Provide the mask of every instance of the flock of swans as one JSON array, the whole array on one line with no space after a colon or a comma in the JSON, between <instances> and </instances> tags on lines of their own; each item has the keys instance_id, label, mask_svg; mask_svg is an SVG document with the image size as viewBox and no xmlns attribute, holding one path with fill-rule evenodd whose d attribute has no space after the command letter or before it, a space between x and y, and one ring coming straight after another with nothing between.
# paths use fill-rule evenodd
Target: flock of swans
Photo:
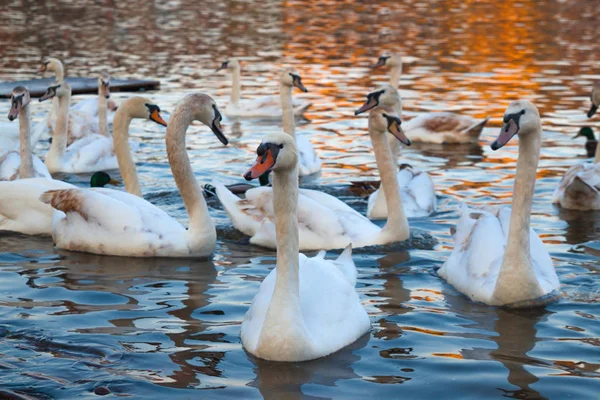
<instances>
[{"instance_id":1,"label":"flock of swans","mask_svg":"<svg viewBox=\"0 0 600 400\"><path fill-rule=\"evenodd\" d=\"M214 183L217 195L235 228L249 236L251 243L277 250L276 268L264 279L241 325L241 340L246 349L259 358L276 361L303 361L326 356L350 344L370 330L370 321L356 291L357 271L352 258L352 248L385 244L407 240L411 231L408 218L429 216L436 211L437 201L433 181L427 173L405 164L398 167L402 146L415 141L447 144L476 143L488 119L479 120L451 113L429 113L402 123L402 101L397 89L402 67L400 55L379 57L376 67L391 67L391 81L368 94L365 103L354 114L368 113L368 130L381 179L381 187L369 197L366 217L335 197L317 190L299 189L298 177L318 173L322 161L306 136L296 132L294 118L303 114L311 104L292 98L294 88L307 92L296 69L284 68L280 76L280 95L248 100L241 97L240 64L235 58L224 62L218 69L231 70L233 81L231 99L224 112L228 118L266 118L282 120L283 131L266 136L256 150L256 160L243 176L247 180L261 179L261 186L250 188L242 198L218 181ZM204 257L213 254L218 236L201 189L197 182L185 147L186 129L195 120L207 126L224 146L228 144L221 125L222 116L214 99L203 93L187 95L177 104L167 124L158 105L145 97L133 96L117 106L110 98L110 77L104 74L98 78L98 97L71 105L71 91L59 59L49 58L40 69L55 73L55 81L38 101L53 100L47 120L30 130L31 96L24 86L13 89L8 120L19 119L18 125L3 122L0 126L0 230L33 235L50 235L58 248L95 254L140 257ZM452 235L456 246L437 274L473 300L495 306L526 307L556 300L561 285L547 249L529 224L543 129L537 107L527 100L513 101L505 111L501 132L490 148L499 150L515 136L519 136L519 153L511 207L472 209L465 205ZM187 228L156 206L143 199L132 153L137 145L128 138L129 125L134 118L150 120L166 127L166 150L172 173L190 220ZM596 150L594 163L576 165L566 173L555 193L553 201L569 209L600 209L600 150ZM51 178L56 172L95 172L91 188L84 188ZM46 131L53 137L44 162L32 153L34 146ZM101 187L114 181L102 171L119 168L126 191ZM591 117L600 103L600 86L593 87ZM325 250L345 249L336 260L325 259ZM321 250L314 258L304 256L300 250ZM370 220L387 219L382 229Z\"/></svg>"}]
</instances>

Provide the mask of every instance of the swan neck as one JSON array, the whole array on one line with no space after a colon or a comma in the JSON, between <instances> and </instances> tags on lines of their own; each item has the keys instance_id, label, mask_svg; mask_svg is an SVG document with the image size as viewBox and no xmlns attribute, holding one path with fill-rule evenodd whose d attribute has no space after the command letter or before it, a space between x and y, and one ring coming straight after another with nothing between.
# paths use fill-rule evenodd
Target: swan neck
<instances>
[{"instance_id":1,"label":"swan neck","mask_svg":"<svg viewBox=\"0 0 600 400\"><path fill-rule=\"evenodd\" d=\"M169 123L166 134L166 146L168 158L174 179L185 205L189 218L189 242L202 242L202 246L206 248L210 246L214 249L216 242L216 232L200 187L197 182L186 150L185 139L186 132L193 119L193 115L188 104L184 104L174 111Z\"/></svg>"},{"instance_id":2,"label":"swan neck","mask_svg":"<svg viewBox=\"0 0 600 400\"><path fill-rule=\"evenodd\" d=\"M292 87L280 83L280 93L282 109L282 123L284 132L288 134L293 137L295 137L295 123L292 102Z\"/></svg>"},{"instance_id":3,"label":"swan neck","mask_svg":"<svg viewBox=\"0 0 600 400\"><path fill-rule=\"evenodd\" d=\"M299 236L297 215L298 195L298 169L297 165L292 170L273 172L273 202L275 217L277 252L277 262L276 271L277 275L275 293L290 298L299 298ZM277 302L275 295L272 302Z\"/></svg>"},{"instance_id":4,"label":"swan neck","mask_svg":"<svg viewBox=\"0 0 600 400\"><path fill-rule=\"evenodd\" d=\"M24 107L22 107L19 113L20 146L20 170L19 174L21 179L34 177L33 157L32 153L30 137L30 113L29 104Z\"/></svg>"},{"instance_id":5,"label":"swan neck","mask_svg":"<svg viewBox=\"0 0 600 400\"><path fill-rule=\"evenodd\" d=\"M519 138L519 154L513 192L513 197L507 244L494 293L494 297L504 304L510 303L525 299L536 298L543 294L538 282L532 265L530 249L530 218L536 178L536 174L541 145L541 127L539 129Z\"/></svg>"},{"instance_id":6,"label":"swan neck","mask_svg":"<svg viewBox=\"0 0 600 400\"><path fill-rule=\"evenodd\" d=\"M64 80L64 68L62 64L56 64L54 67L55 76L55 80L58 82L60 82Z\"/></svg>"},{"instance_id":7,"label":"swan neck","mask_svg":"<svg viewBox=\"0 0 600 400\"><path fill-rule=\"evenodd\" d=\"M98 105L99 129L99 133L104 136L109 137L108 123L107 116L107 100L105 96L99 88Z\"/></svg>"},{"instance_id":8,"label":"swan neck","mask_svg":"<svg viewBox=\"0 0 600 400\"><path fill-rule=\"evenodd\" d=\"M396 167L388 143L387 135L381 132L377 132L369 125L369 131L380 175L381 183L383 189L388 210L388 219L381 233L392 234L396 240L407 240L410 234L407 218L405 214L400 195L400 188L397 179Z\"/></svg>"},{"instance_id":9,"label":"swan neck","mask_svg":"<svg viewBox=\"0 0 600 400\"><path fill-rule=\"evenodd\" d=\"M70 101L71 95L68 93L59 97L58 98L58 111L52 144L50 145L49 156L51 155L60 157L65 153L67 145L68 114L70 105Z\"/></svg>"},{"instance_id":10,"label":"swan neck","mask_svg":"<svg viewBox=\"0 0 600 400\"><path fill-rule=\"evenodd\" d=\"M231 98L230 102L233 104L238 104L241 98L241 75L239 66L234 66L232 70L232 87Z\"/></svg>"},{"instance_id":11,"label":"swan neck","mask_svg":"<svg viewBox=\"0 0 600 400\"><path fill-rule=\"evenodd\" d=\"M402 65L397 65L392 67L391 71L390 82L389 80L390 85L394 87L394 88L398 88L399 83L402 72Z\"/></svg>"},{"instance_id":12,"label":"swan neck","mask_svg":"<svg viewBox=\"0 0 600 400\"><path fill-rule=\"evenodd\" d=\"M596 163L600 162L600 146L597 146L596 149L594 159L594 163Z\"/></svg>"},{"instance_id":13,"label":"swan neck","mask_svg":"<svg viewBox=\"0 0 600 400\"><path fill-rule=\"evenodd\" d=\"M129 144L129 127L132 120L131 114L128 111L126 102L118 108L113 121L113 144L119 167L124 183L126 191L131 194L142 197L142 194L138 178L136 167L131 154L131 150Z\"/></svg>"}]
</instances>

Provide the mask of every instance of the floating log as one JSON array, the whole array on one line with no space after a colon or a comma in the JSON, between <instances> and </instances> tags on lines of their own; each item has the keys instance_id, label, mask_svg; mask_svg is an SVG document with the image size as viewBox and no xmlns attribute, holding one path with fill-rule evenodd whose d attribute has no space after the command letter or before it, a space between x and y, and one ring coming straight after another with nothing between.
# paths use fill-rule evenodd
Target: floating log
<instances>
[{"instance_id":1,"label":"floating log","mask_svg":"<svg viewBox=\"0 0 600 400\"><path fill-rule=\"evenodd\" d=\"M29 91L32 97L41 97L46 91L48 87L54 82L54 78L46 78L44 79L36 79L23 81L5 82L0 82L0 98L10 98L13 89L17 86L25 86ZM160 81L120 79L115 79L111 78L110 85L111 92L130 92L156 90L160 88ZM67 78L67 81L70 85L72 89L72 94L91 94L98 93L98 82L97 78Z\"/></svg>"}]
</instances>

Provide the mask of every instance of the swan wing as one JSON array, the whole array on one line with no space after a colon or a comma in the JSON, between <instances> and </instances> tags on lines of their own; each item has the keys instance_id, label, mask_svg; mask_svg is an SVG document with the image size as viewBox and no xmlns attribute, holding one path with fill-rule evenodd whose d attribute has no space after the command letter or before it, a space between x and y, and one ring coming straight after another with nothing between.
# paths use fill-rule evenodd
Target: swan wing
<instances>
[{"instance_id":1,"label":"swan wing","mask_svg":"<svg viewBox=\"0 0 600 400\"><path fill-rule=\"evenodd\" d=\"M600 163L586 163L572 166L564 175L559 185L554 192L552 202L557 203L566 208L583 210L600 209Z\"/></svg>"},{"instance_id":2,"label":"swan wing","mask_svg":"<svg viewBox=\"0 0 600 400\"><path fill-rule=\"evenodd\" d=\"M45 192L39 200L63 212L55 214L53 225L53 238L57 246L64 249L101 254L144 257L151 256L189 256L186 229L162 210L143 199L125 192L109 189L100 188L96 189L78 189L56 190Z\"/></svg>"},{"instance_id":3,"label":"swan wing","mask_svg":"<svg viewBox=\"0 0 600 400\"><path fill-rule=\"evenodd\" d=\"M403 124L403 129L411 141L435 143L464 143L477 142L479 134L487 122L487 119L480 121L470 117L446 112L434 112L420 115Z\"/></svg>"},{"instance_id":4,"label":"swan wing","mask_svg":"<svg viewBox=\"0 0 600 400\"><path fill-rule=\"evenodd\" d=\"M0 121L0 153L18 149L20 144L20 139L19 122L12 122Z\"/></svg>"},{"instance_id":5,"label":"swan wing","mask_svg":"<svg viewBox=\"0 0 600 400\"><path fill-rule=\"evenodd\" d=\"M94 172L102 170L118 169L118 163L114 151L114 147L112 139L99 135L88 135L76 141L67 148L64 158L62 172L82 173L85 172Z\"/></svg>"},{"instance_id":6,"label":"swan wing","mask_svg":"<svg viewBox=\"0 0 600 400\"><path fill-rule=\"evenodd\" d=\"M47 190L66 189L75 188L75 186L61 181L43 178L32 178L12 181L0 182L0 230L9 231L13 231L33 235L50 235L52 231L52 220L53 208L39 201L40 196Z\"/></svg>"},{"instance_id":7,"label":"swan wing","mask_svg":"<svg viewBox=\"0 0 600 400\"><path fill-rule=\"evenodd\" d=\"M398 180L401 188L406 191L406 195L402 197L404 205L404 198L412 198L416 206L415 209L411 210L409 217L418 217L427 216L436 211L437 207L437 199L435 194L435 190L433 182L430 176L425 172L420 170L412 169L408 172L406 168L398 172Z\"/></svg>"}]
</instances>

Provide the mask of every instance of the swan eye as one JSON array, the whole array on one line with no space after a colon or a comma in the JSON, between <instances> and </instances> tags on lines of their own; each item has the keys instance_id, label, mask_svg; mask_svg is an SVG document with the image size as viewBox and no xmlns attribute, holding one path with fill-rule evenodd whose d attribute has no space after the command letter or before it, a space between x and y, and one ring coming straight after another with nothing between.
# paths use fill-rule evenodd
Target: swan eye
<instances>
[{"instance_id":1,"label":"swan eye","mask_svg":"<svg viewBox=\"0 0 600 400\"><path fill-rule=\"evenodd\" d=\"M283 144L280 144L279 147L281 149L284 147Z\"/></svg>"},{"instance_id":2,"label":"swan eye","mask_svg":"<svg viewBox=\"0 0 600 400\"><path fill-rule=\"evenodd\" d=\"M526 111L524 109L521 111L521 115L524 115Z\"/></svg>"}]
</instances>

